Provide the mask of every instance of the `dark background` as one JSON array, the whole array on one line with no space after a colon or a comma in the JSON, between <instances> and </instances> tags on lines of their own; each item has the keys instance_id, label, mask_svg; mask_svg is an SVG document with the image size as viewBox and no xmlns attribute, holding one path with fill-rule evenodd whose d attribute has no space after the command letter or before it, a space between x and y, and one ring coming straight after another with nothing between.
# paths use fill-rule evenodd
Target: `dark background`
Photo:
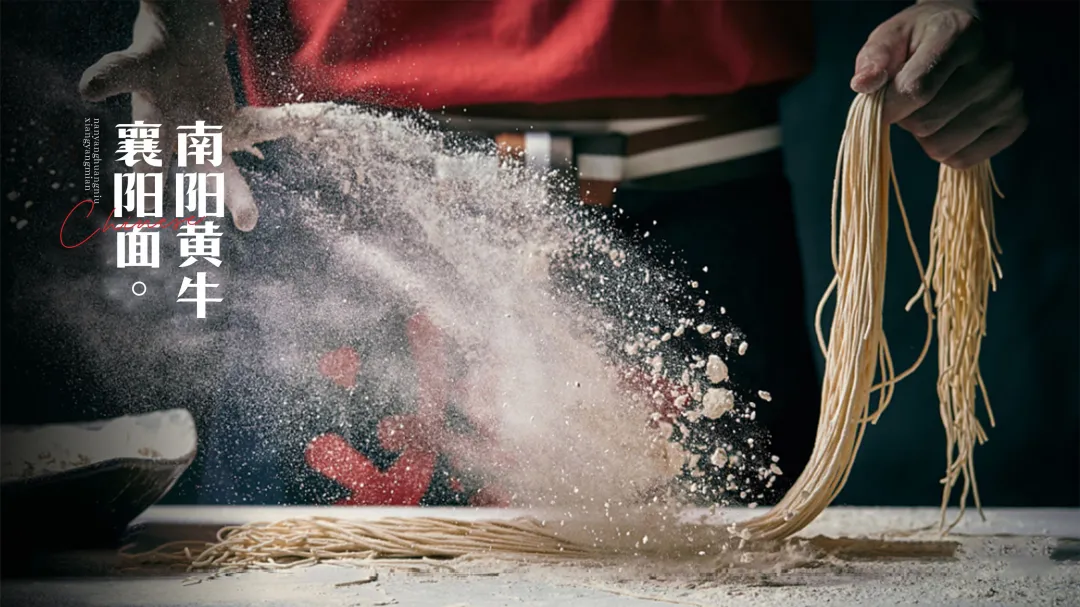
<instances>
[{"instance_id":1,"label":"dark background","mask_svg":"<svg viewBox=\"0 0 1080 607\"><path fill-rule=\"evenodd\" d=\"M983 346L982 365L998 424L976 453L983 504L998 506L1075 506L1080 504L1080 407L1077 372L1080 367L1078 211L1080 204L1078 21L1078 3L1067 1L987 2L987 22L1005 34L1025 88L1031 124L1023 139L993 162L1005 199L996 205L1005 277L990 303L989 334ZM82 70L104 53L126 47L136 3L3 1L0 17L0 183L2 266L2 372L0 414L4 423L36 423L85 419L123 413L109 396L99 369L84 365L85 346L24 299L21 291L42 275L76 277L100 264L98 256L60 249L56 235L71 198L81 193L81 119L100 116L104 127L123 115L126 99L91 106L81 103L74 91ZM828 252L830 199L836 152L852 93L848 87L855 55L870 31L908 2L816 2L817 66L814 73L793 87L784 98L782 111L787 169L793 188L807 290L806 315L808 327L818 298L831 277ZM840 502L854 504L937 505L945 444L935 394L936 363L932 360L898 387L895 400L878 427L871 428ZM918 285L905 240L893 231L885 325L898 366L904 367L917 353L925 324L919 312L903 313L903 305ZM895 130L893 144L897 174L921 251L925 252L928 227L938 170L908 134ZM141 407L152 408L169 388L139 377L132 390L143 389ZM181 500L201 472L196 465L174 499Z\"/></svg>"}]
</instances>

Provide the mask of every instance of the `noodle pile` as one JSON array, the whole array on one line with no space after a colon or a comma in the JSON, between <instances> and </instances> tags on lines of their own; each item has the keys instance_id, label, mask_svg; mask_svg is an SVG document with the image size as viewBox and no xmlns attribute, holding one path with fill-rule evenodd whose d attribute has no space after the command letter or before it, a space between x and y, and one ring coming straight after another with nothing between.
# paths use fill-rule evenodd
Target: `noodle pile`
<instances>
[{"instance_id":1,"label":"noodle pile","mask_svg":"<svg viewBox=\"0 0 1080 607\"><path fill-rule=\"evenodd\" d=\"M966 170L956 170L942 164L930 235L930 253L927 271L934 292L939 342L939 377L937 385L941 416L946 432L947 471L943 480L942 512L941 527L947 530L955 526L963 516L970 492L981 515L981 504L974 469L973 451L976 443L983 444L988 438L976 415L976 393L980 392L992 427L994 419L978 362L982 339L986 331L986 316L989 291L1002 275L995 254L1001 252L995 232L992 194L997 190L989 160ZM962 478L960 511L956 519L946 526L945 511L954 488Z\"/></svg>"},{"instance_id":2,"label":"noodle pile","mask_svg":"<svg viewBox=\"0 0 1080 607\"><path fill-rule=\"evenodd\" d=\"M927 335L922 352L912 367L897 375L882 327L886 267L890 181L896 191L898 206L920 275L923 271L896 183L889 142L889 126L881 120L884 92L857 96L851 106L838 157L832 203L831 252L835 275L817 308L815 321L819 344L827 360L822 387L821 409L814 448L807 466L783 499L765 514L742 525L752 538L779 540L804 528L833 501L845 484L868 422L875 423L891 400L895 383L915 370L925 357L933 333L929 295L923 290L922 297L927 316ZM827 345L821 327L824 305L835 292L836 304ZM877 408L870 412L870 395L879 390ZM875 375L882 379L875 385Z\"/></svg>"},{"instance_id":3,"label":"noodle pile","mask_svg":"<svg viewBox=\"0 0 1080 607\"><path fill-rule=\"evenodd\" d=\"M256 523L221 528L215 542L171 542L144 553L121 553L125 559L138 564L175 564L187 566L189 571L211 570L222 574L253 569L282 569L309 565L329 560L444 559L472 555L513 555L559 557L580 557L590 555L590 549L557 537L537 521L530 519L499 521L467 521L430 517L408 518L384 518L377 521L352 521L322 517L288 519L272 523Z\"/></svg>"}]
</instances>

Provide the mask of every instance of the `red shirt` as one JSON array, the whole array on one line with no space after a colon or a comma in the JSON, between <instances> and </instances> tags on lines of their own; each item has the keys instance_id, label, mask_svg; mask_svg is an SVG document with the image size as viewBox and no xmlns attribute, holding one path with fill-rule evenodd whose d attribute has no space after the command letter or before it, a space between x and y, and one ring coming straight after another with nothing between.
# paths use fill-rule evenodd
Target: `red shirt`
<instances>
[{"instance_id":1,"label":"red shirt","mask_svg":"<svg viewBox=\"0 0 1080 607\"><path fill-rule=\"evenodd\" d=\"M302 101L353 101L429 109L446 107L511 103L548 103L592 99L627 99L728 94L745 88L793 79L809 71L812 58L810 6L805 2L729 0L460 0L412 1L285 0L286 8L272 16L248 7L249 0L222 0L227 20L237 39L248 102L257 106Z\"/></svg>"}]
</instances>

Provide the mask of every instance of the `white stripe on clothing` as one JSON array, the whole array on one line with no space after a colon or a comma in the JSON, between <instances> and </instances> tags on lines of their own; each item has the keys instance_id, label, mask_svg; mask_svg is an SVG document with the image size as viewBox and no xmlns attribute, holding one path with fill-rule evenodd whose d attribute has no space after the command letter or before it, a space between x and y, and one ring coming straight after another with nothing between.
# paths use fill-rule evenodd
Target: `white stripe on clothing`
<instances>
[{"instance_id":1,"label":"white stripe on clothing","mask_svg":"<svg viewBox=\"0 0 1080 607\"><path fill-rule=\"evenodd\" d=\"M546 173L551 167L552 137L550 133L544 132L526 132L524 136L524 154L526 167L541 173Z\"/></svg>"},{"instance_id":2,"label":"white stripe on clothing","mask_svg":"<svg viewBox=\"0 0 1080 607\"><path fill-rule=\"evenodd\" d=\"M688 116L634 119L600 120L539 120L484 118L455 115L451 116L435 116L452 128L459 130L478 130L490 132L546 131L578 134L593 133L613 133L632 135L702 120L706 116Z\"/></svg>"},{"instance_id":3,"label":"white stripe on clothing","mask_svg":"<svg viewBox=\"0 0 1080 607\"><path fill-rule=\"evenodd\" d=\"M779 148L781 143L780 126L774 125L662 148L627 157L602 155L581 154L576 158L581 178L605 181L618 181L644 178L704 166L753 155Z\"/></svg>"},{"instance_id":4,"label":"white stripe on clothing","mask_svg":"<svg viewBox=\"0 0 1080 607\"><path fill-rule=\"evenodd\" d=\"M650 151L628 157L624 160L622 180L637 179L704 166L753 155L779 148L781 144L781 133L779 125L772 125Z\"/></svg>"},{"instance_id":5,"label":"white stripe on clothing","mask_svg":"<svg viewBox=\"0 0 1080 607\"><path fill-rule=\"evenodd\" d=\"M579 154L577 158L579 177L583 179L605 181L619 181L623 180L625 157L619 156Z\"/></svg>"}]
</instances>

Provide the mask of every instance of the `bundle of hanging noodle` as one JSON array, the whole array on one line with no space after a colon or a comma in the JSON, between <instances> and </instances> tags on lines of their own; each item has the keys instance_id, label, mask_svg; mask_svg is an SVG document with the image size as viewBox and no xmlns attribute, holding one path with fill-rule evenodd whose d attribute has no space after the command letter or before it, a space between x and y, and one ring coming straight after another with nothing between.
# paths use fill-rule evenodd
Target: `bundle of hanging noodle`
<instances>
[{"instance_id":1,"label":"bundle of hanging noodle","mask_svg":"<svg viewBox=\"0 0 1080 607\"><path fill-rule=\"evenodd\" d=\"M1001 253L994 226L993 197L995 192L1001 197L988 160L968 169L960 170L942 165L930 233L930 249L927 272L934 294L937 317L939 376L937 387L942 421L945 427L947 467L943 483L941 527L948 531L963 517L970 493L981 515L981 502L975 476L973 455L974 445L986 442L987 436L976 414L976 396L981 393L990 425L994 426L994 418L979 366L982 339L986 332L986 316L989 293L1002 275L995 253ZM946 523L946 511L953 489L962 478L959 515L950 523Z\"/></svg>"},{"instance_id":2,"label":"bundle of hanging noodle","mask_svg":"<svg viewBox=\"0 0 1080 607\"><path fill-rule=\"evenodd\" d=\"M821 407L815 443L809 462L785 497L765 514L745 523L742 527L754 538L775 539L786 537L805 527L835 499L847 480L867 425L876 422L891 400L896 383L914 371L926 356L933 332L930 297L924 288L920 295L927 315L927 332L923 348L914 364L903 373L896 374L882 323L885 287L890 186L895 190L898 208L920 277L924 272L910 229L893 168L889 139L889 126L882 121L884 90L871 95L858 95L852 103L838 156L832 203L831 252L835 275L818 306L815 319L818 342L826 361L822 387ZM836 303L827 343L822 330L823 307L834 293ZM877 407L871 412L870 401L873 392L878 392Z\"/></svg>"}]
</instances>

